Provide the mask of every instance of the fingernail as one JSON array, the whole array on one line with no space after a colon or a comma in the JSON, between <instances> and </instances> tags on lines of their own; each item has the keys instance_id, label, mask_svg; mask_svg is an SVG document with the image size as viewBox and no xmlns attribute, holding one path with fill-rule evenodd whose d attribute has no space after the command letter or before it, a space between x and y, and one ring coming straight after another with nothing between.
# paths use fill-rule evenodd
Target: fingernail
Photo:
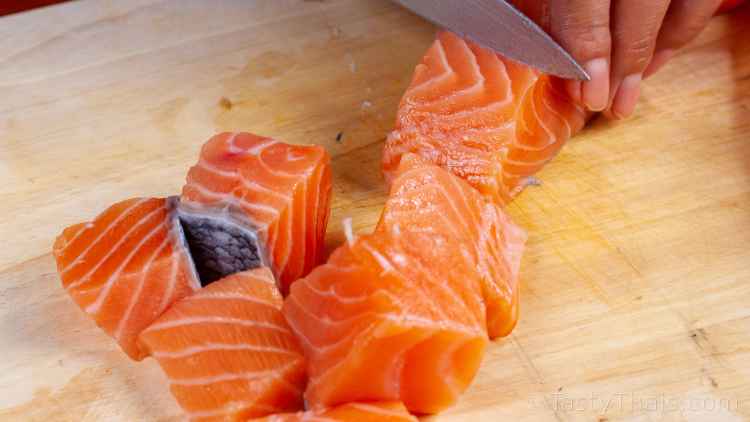
<instances>
[{"instance_id":1,"label":"fingernail","mask_svg":"<svg viewBox=\"0 0 750 422\"><path fill-rule=\"evenodd\" d=\"M608 59L598 58L588 62L583 66L592 80L583 82L581 93L583 102L590 110L598 112L606 108L609 96L609 86L610 80Z\"/></svg>"},{"instance_id":2,"label":"fingernail","mask_svg":"<svg viewBox=\"0 0 750 422\"><path fill-rule=\"evenodd\" d=\"M566 80L565 86L569 96L575 103L580 103L581 99L581 82L576 80Z\"/></svg>"},{"instance_id":3,"label":"fingernail","mask_svg":"<svg viewBox=\"0 0 750 422\"><path fill-rule=\"evenodd\" d=\"M647 78L651 76L663 67L674 55L675 51L671 49L666 49L655 53L651 60L651 61L644 72L644 78Z\"/></svg>"},{"instance_id":4,"label":"fingernail","mask_svg":"<svg viewBox=\"0 0 750 422\"><path fill-rule=\"evenodd\" d=\"M634 111L640 95L640 87L642 79L642 74L633 74L624 78L618 90L612 105L612 113L615 118L622 119L629 117Z\"/></svg>"}]
</instances>

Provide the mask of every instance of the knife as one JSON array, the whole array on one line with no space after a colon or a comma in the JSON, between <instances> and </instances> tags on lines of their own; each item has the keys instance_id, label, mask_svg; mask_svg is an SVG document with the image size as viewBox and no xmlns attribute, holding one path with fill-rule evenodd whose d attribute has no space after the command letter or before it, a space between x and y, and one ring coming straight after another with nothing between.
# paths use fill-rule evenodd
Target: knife
<instances>
[{"instance_id":1,"label":"knife","mask_svg":"<svg viewBox=\"0 0 750 422\"><path fill-rule=\"evenodd\" d=\"M536 24L505 0L394 0L399 4L432 22L509 58L538 69L545 73L565 78L581 80L590 80L589 76L573 57Z\"/></svg>"}]
</instances>

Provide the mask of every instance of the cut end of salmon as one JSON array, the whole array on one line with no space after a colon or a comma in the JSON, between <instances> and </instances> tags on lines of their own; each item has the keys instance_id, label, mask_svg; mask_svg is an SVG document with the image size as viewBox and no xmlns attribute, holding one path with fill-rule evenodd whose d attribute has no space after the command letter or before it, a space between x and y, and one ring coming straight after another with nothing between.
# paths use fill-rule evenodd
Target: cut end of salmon
<instances>
[{"instance_id":1,"label":"cut end of salmon","mask_svg":"<svg viewBox=\"0 0 750 422\"><path fill-rule=\"evenodd\" d=\"M445 239L455 245L457 251L465 261L462 266L466 283L475 278L482 292L482 302L486 307L486 328L491 339L508 335L516 325L518 314L519 290L518 278L522 254L527 236L496 203L489 201L464 181L416 154L405 154L402 159L391 188L390 195L378 225L378 230L385 230L405 236L431 236Z\"/></svg>"},{"instance_id":2,"label":"cut end of salmon","mask_svg":"<svg viewBox=\"0 0 750 422\"><path fill-rule=\"evenodd\" d=\"M306 384L305 362L302 351L281 312L282 299L270 270L265 267L235 274L217 281L178 302L140 334L140 345L157 361L168 377L173 395L192 421L207 421L244 420L280 412L296 411L304 408L302 394Z\"/></svg>"},{"instance_id":3,"label":"cut end of salmon","mask_svg":"<svg viewBox=\"0 0 750 422\"><path fill-rule=\"evenodd\" d=\"M285 293L292 282L305 275L324 259L324 237L330 212L331 182L330 157L323 147L291 145L276 140L247 133L222 133L213 137L203 146L198 163L190 169L182 194L182 203L192 210L193 215L204 214L208 216L225 215L224 221L233 220L237 223L237 216L241 215L239 224L252 228L265 249L259 259L269 264L277 277L280 289ZM226 275L226 271L218 271L218 275Z\"/></svg>"},{"instance_id":4,"label":"cut end of salmon","mask_svg":"<svg viewBox=\"0 0 750 422\"><path fill-rule=\"evenodd\" d=\"M264 418L252 420L255 422L311 422L315 421L338 422L418 422L418 419L410 414L402 402L374 402L372 403L349 403L334 408L303 412L272 415Z\"/></svg>"},{"instance_id":5,"label":"cut end of salmon","mask_svg":"<svg viewBox=\"0 0 750 422\"><path fill-rule=\"evenodd\" d=\"M314 409L355 401L402 401L411 412L434 413L449 407L468 386L478 370L487 342L484 308L478 279L473 284L464 277L466 260L454 256L456 248L445 240L432 236L399 236L377 230L374 234L361 236L337 249L327 263L315 269L310 275L294 284L283 308L285 316L300 339L309 361L310 382L305 394L307 402Z\"/></svg>"},{"instance_id":6,"label":"cut end of salmon","mask_svg":"<svg viewBox=\"0 0 750 422\"><path fill-rule=\"evenodd\" d=\"M246 133L224 133L211 138L204 146L198 164L191 169L181 198L136 198L115 204L91 221L66 228L56 240L53 251L63 285L76 303L106 332L114 338L131 358L138 360L144 358L136 342L137 335L176 301L207 285L228 275L267 265L275 271L282 292L286 291L291 282L304 275L323 260L325 231L330 211L331 183L330 158L323 148L316 146L296 146Z\"/></svg>"},{"instance_id":7,"label":"cut end of salmon","mask_svg":"<svg viewBox=\"0 0 750 422\"><path fill-rule=\"evenodd\" d=\"M517 273L525 236L495 204L489 202L464 181L417 155L407 154L402 159L381 219L374 233L351 239L333 253L327 263L315 269L310 275L294 284L283 308L291 327L298 335L308 358L310 381L305 396L314 409L353 401L400 400L414 413L435 413L453 404L474 378L489 338L508 333L517 319L518 288Z\"/></svg>"},{"instance_id":8,"label":"cut end of salmon","mask_svg":"<svg viewBox=\"0 0 750 422\"><path fill-rule=\"evenodd\" d=\"M115 204L91 221L66 228L56 240L53 251L63 286L72 298L102 329L116 340L128 356L137 361L145 356L136 343L137 336L173 303L200 288L190 257L185 247L176 213L177 198L135 198Z\"/></svg>"},{"instance_id":9,"label":"cut end of salmon","mask_svg":"<svg viewBox=\"0 0 750 422\"><path fill-rule=\"evenodd\" d=\"M392 182L398 170L402 156L407 153L415 153L432 163L448 170L465 180L484 195L501 204L507 203L527 185L529 179L554 157L566 141L583 127L587 113L566 95L560 80L541 74L529 67L516 63L449 32L442 31L415 70L412 81L399 106L395 130L388 136L384 147L382 167L387 181Z\"/></svg>"},{"instance_id":10,"label":"cut end of salmon","mask_svg":"<svg viewBox=\"0 0 750 422\"><path fill-rule=\"evenodd\" d=\"M486 199L466 182L418 155L406 153L401 159L380 221L372 234L351 238L331 255L328 262L294 284L282 310L306 352L310 380L305 395L308 404L317 409L358 401L401 401L413 413L435 413L452 405L472 381L479 367L488 339L509 334L518 317L518 270L526 234L511 222L499 206Z\"/></svg>"}]
</instances>

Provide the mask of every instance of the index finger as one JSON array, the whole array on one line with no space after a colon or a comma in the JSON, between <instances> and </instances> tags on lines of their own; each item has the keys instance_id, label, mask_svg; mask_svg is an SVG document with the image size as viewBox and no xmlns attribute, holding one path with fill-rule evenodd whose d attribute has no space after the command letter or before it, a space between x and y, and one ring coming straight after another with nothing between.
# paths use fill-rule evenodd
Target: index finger
<instances>
[{"instance_id":1,"label":"index finger","mask_svg":"<svg viewBox=\"0 0 750 422\"><path fill-rule=\"evenodd\" d=\"M580 101L589 109L593 111L601 111L607 106L609 95L609 76L611 43L610 24L610 0L565 0L561 1L549 0L550 35L574 57L584 68L592 79L586 82L572 81L567 81L566 85L571 96L575 100Z\"/></svg>"}]
</instances>

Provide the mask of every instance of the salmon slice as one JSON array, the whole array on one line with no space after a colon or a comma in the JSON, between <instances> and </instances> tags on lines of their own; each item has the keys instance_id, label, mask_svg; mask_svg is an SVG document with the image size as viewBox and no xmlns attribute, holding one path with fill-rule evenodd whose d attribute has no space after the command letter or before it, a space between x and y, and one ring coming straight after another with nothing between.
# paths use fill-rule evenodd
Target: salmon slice
<instances>
[{"instance_id":1,"label":"salmon slice","mask_svg":"<svg viewBox=\"0 0 750 422\"><path fill-rule=\"evenodd\" d=\"M293 285L283 307L288 322L300 339L307 358L310 380L305 395L308 405L318 409L349 402L402 401L411 412L434 413L452 405L471 382L481 361L489 334L494 337L508 334L515 324L518 312L518 267L526 234L511 222L497 204L491 203L463 180L414 154L406 154L402 160L379 223L374 233L355 238L349 233L347 243L335 250L327 262Z\"/></svg>"},{"instance_id":2,"label":"salmon slice","mask_svg":"<svg viewBox=\"0 0 750 422\"><path fill-rule=\"evenodd\" d=\"M123 201L110 207L90 222L79 224L66 228L54 243L53 251L63 286L74 300L102 329L116 340L127 355L138 361L145 356L136 343L138 334L149 325L174 302L200 288L191 260L186 248L177 216L177 198L136 198Z\"/></svg>"},{"instance_id":3,"label":"salmon slice","mask_svg":"<svg viewBox=\"0 0 750 422\"><path fill-rule=\"evenodd\" d=\"M519 297L518 274L526 236L497 205L487 200L468 184L445 170L429 163L416 154L406 154L401 160L398 175L391 186L390 197L386 204L377 230L385 230L402 235L413 233L423 236L438 236L460 246L460 251L468 260L465 267L469 269L464 275L468 279L473 276L480 280L483 299L486 309L487 329L490 339L508 335L515 326L518 318L518 303ZM427 262L426 265L440 265Z\"/></svg>"},{"instance_id":4,"label":"salmon slice","mask_svg":"<svg viewBox=\"0 0 750 422\"><path fill-rule=\"evenodd\" d=\"M386 402L382 403L351 403L342 405L334 408L317 411L313 411L273 415L260 419L255 419L254 422L418 422L417 418L411 415L401 402Z\"/></svg>"},{"instance_id":5,"label":"salmon slice","mask_svg":"<svg viewBox=\"0 0 750 422\"><path fill-rule=\"evenodd\" d=\"M261 249L259 258L261 262L265 259L276 275L283 294L293 281L305 275L324 259L323 243L330 209L331 187L330 157L322 147L289 145L276 140L247 133L223 133L213 137L203 146L198 163L190 169L182 194L181 210L199 222L185 228L189 241L191 235L212 241L212 237L204 234L205 225L222 225L228 222L239 227L245 227L257 233ZM222 260L208 255L204 261L210 264L205 268L197 268L204 278L214 280L246 268L241 265L212 265ZM212 249L209 241L208 253Z\"/></svg>"},{"instance_id":6,"label":"salmon slice","mask_svg":"<svg viewBox=\"0 0 750 422\"><path fill-rule=\"evenodd\" d=\"M386 231L357 238L335 250L328 262L293 284L283 309L288 322L299 338L308 360L309 385L304 395L309 406L316 409L357 401L402 401L411 412L434 413L453 404L475 375L488 342L484 325L484 308L481 303L481 287L464 279L461 275L469 272L462 257L456 257L455 248L438 237L424 237L419 245L408 243L417 239L390 236ZM426 252L419 257L410 253L419 246Z\"/></svg>"},{"instance_id":7,"label":"salmon slice","mask_svg":"<svg viewBox=\"0 0 750 422\"><path fill-rule=\"evenodd\" d=\"M467 181L484 195L500 203L507 203L531 181L531 177L556 155L565 142L583 127L586 117L585 110L568 98L561 81L509 60L449 32L441 32L415 71L412 81L400 103L394 131L387 138L383 154L383 171L389 183L394 179L402 156L407 153L415 153L432 163L444 167Z\"/></svg>"},{"instance_id":8,"label":"salmon slice","mask_svg":"<svg viewBox=\"0 0 750 422\"><path fill-rule=\"evenodd\" d=\"M281 312L282 299L270 270L263 267L232 275L217 281L176 303L141 334L139 339L144 350L157 360L169 379L171 392L192 421L241 421L278 412L295 411L303 408L302 394L306 381L304 355Z\"/></svg>"},{"instance_id":9,"label":"salmon slice","mask_svg":"<svg viewBox=\"0 0 750 422\"><path fill-rule=\"evenodd\" d=\"M136 342L137 335L177 300L222 277L261 266L272 265L276 270L282 288L306 273L323 258L323 243L330 206L331 179L328 154L320 147L295 146L248 134L220 134L208 141L198 164L190 170L183 198L137 198L115 204L93 220L66 228L53 245L53 251L63 285L77 304L114 338L131 358L139 360L144 357Z\"/></svg>"}]
</instances>

